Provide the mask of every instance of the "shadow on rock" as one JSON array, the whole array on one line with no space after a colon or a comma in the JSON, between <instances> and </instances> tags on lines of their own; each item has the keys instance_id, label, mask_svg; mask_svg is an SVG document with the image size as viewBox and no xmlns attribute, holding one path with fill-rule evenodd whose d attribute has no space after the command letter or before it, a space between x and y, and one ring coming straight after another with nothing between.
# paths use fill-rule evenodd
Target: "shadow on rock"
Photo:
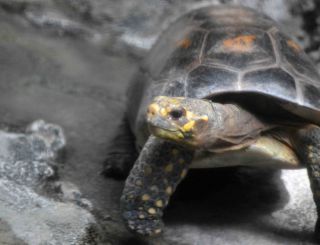
<instances>
[{"instance_id":1,"label":"shadow on rock","mask_svg":"<svg viewBox=\"0 0 320 245\"><path fill-rule=\"evenodd\" d=\"M268 235L269 237L271 233L279 237L283 237L287 239L289 241L295 242L298 240L304 242L300 244L308 244L306 243L318 244L315 239L314 237L314 233L305 231L303 232L299 232L285 228L279 228L279 226L277 226L271 223L266 222L264 223L255 223L254 229L256 233L265 234L267 238Z\"/></svg>"},{"instance_id":2,"label":"shadow on rock","mask_svg":"<svg viewBox=\"0 0 320 245\"><path fill-rule=\"evenodd\" d=\"M282 173L278 170L268 170L240 167L236 168L211 169L201 170L191 170L188 176L180 185L172 199L171 203L166 212L165 221L172 224L180 223L211 224L233 224L242 223L261 215L269 214L284 207L290 198L280 177Z\"/></svg>"}]
</instances>

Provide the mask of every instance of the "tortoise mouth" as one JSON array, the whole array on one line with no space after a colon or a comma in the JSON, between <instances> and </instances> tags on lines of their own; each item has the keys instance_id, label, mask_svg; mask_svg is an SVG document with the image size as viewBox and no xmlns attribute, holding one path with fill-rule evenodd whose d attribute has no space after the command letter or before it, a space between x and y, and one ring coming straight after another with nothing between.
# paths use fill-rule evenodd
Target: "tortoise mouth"
<instances>
[{"instance_id":1,"label":"tortoise mouth","mask_svg":"<svg viewBox=\"0 0 320 245\"><path fill-rule=\"evenodd\" d=\"M149 130L151 133L152 134L158 137L167 139L176 140L174 141L180 140L184 138L184 135L182 131L176 128L166 128L166 129L158 127L153 125L149 125Z\"/></svg>"}]
</instances>

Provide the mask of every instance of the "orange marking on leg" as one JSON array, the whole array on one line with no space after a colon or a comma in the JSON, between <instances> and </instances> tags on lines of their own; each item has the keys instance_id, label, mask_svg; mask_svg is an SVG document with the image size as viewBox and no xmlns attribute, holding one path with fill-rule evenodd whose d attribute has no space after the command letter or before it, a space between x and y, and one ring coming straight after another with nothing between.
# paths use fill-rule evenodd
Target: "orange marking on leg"
<instances>
[{"instance_id":1,"label":"orange marking on leg","mask_svg":"<svg viewBox=\"0 0 320 245\"><path fill-rule=\"evenodd\" d=\"M185 49L189 48L191 46L192 42L190 39L186 38L183 39L177 42L177 46Z\"/></svg>"},{"instance_id":2,"label":"orange marking on leg","mask_svg":"<svg viewBox=\"0 0 320 245\"><path fill-rule=\"evenodd\" d=\"M224 40L223 43L223 47L228 51L235 52L239 52L239 53L252 51L256 37L255 35L241 35L234 38Z\"/></svg>"},{"instance_id":3,"label":"orange marking on leg","mask_svg":"<svg viewBox=\"0 0 320 245\"><path fill-rule=\"evenodd\" d=\"M287 40L287 45L293 49L294 51L299 52L303 49L294 41L292 40Z\"/></svg>"}]
</instances>

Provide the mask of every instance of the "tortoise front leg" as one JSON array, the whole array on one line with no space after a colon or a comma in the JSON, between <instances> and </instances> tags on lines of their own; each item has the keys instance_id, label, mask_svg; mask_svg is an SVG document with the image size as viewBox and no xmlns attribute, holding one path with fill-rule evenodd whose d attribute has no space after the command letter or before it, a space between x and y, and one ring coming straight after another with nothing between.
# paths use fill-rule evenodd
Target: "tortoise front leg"
<instances>
[{"instance_id":1,"label":"tortoise front leg","mask_svg":"<svg viewBox=\"0 0 320 245\"><path fill-rule=\"evenodd\" d=\"M316 240L320 242L320 219L319 221L320 213L320 127L313 125L311 125L298 131L297 136L293 141L297 152L302 162L306 164L310 182L310 184L316 206L318 216L315 229L315 236Z\"/></svg>"},{"instance_id":2,"label":"tortoise front leg","mask_svg":"<svg viewBox=\"0 0 320 245\"><path fill-rule=\"evenodd\" d=\"M130 173L126 181L123 193L121 199L121 208L123 212L123 217L129 230L139 234L149 236L161 233L163 226L162 217L164 208L167 206L170 196L172 195L180 181L186 176L188 169L193 157L193 152L170 142L151 136L150 136L133 168Z\"/></svg>"}]
</instances>

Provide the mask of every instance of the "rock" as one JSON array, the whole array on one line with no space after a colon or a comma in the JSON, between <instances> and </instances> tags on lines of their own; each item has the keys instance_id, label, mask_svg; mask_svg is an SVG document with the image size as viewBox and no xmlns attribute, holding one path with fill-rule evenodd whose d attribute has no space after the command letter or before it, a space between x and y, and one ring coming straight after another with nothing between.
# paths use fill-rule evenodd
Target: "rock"
<instances>
[{"instance_id":1,"label":"rock","mask_svg":"<svg viewBox=\"0 0 320 245\"><path fill-rule=\"evenodd\" d=\"M71 9L71 11L75 13L83 18L87 20L90 20L92 17L92 6L90 1L86 0L57 0L56 2L64 7L67 7Z\"/></svg>"},{"instance_id":2,"label":"rock","mask_svg":"<svg viewBox=\"0 0 320 245\"><path fill-rule=\"evenodd\" d=\"M61 200L65 201L66 202L72 202L78 205L79 206L83 207L88 210L93 211L93 204L87 199L83 198L82 194L79 189L76 185L70 182L64 181L59 181L54 183L55 188L54 189L58 190L58 194Z\"/></svg>"},{"instance_id":3,"label":"rock","mask_svg":"<svg viewBox=\"0 0 320 245\"><path fill-rule=\"evenodd\" d=\"M27 244L15 236L10 227L5 221L1 220L0 221L0 231L1 243L8 245L25 245Z\"/></svg>"},{"instance_id":4,"label":"rock","mask_svg":"<svg viewBox=\"0 0 320 245\"><path fill-rule=\"evenodd\" d=\"M290 30L296 30L300 23L298 19L292 19L291 8L300 2L296 0L279 0L275 1L259 0L203 0L199 1L189 0L185 1L145 0L128 1L120 0L115 4L111 1L105 1L97 0L93 1L83 0L58 0L52 1L48 0L43 2L35 0L15 0L12 2L5 0L1 0L0 5L7 10L18 9L14 12L19 12L36 27L61 36L62 35L85 39L113 54L122 54L131 55L137 58L142 58L153 45L162 31L167 27L177 18L183 14L193 9L210 5L229 4L238 4L254 8L269 15L281 23L285 24L290 21ZM314 5L306 4L313 1L309 0L304 4L299 4L306 9L312 9Z\"/></svg>"},{"instance_id":5,"label":"rock","mask_svg":"<svg viewBox=\"0 0 320 245\"><path fill-rule=\"evenodd\" d=\"M18 184L34 187L39 186L49 179L55 177L55 172L53 168L55 164L53 160L57 156L57 152L65 146L65 139L62 130L59 126L52 124L48 124L41 120L38 120L31 124L28 128L26 134L0 131L0 178L10 180Z\"/></svg>"},{"instance_id":6,"label":"rock","mask_svg":"<svg viewBox=\"0 0 320 245\"><path fill-rule=\"evenodd\" d=\"M40 5L41 3L48 2L48 0L40 1L42 0L0 0L0 7L6 10L7 11L14 13L23 13L24 10L29 7L35 7Z\"/></svg>"},{"instance_id":7,"label":"rock","mask_svg":"<svg viewBox=\"0 0 320 245\"><path fill-rule=\"evenodd\" d=\"M30 21L30 23L47 31L51 33L57 34L60 36L69 36L78 38L99 39L99 34L93 31L80 23L72 20L60 13L55 11L50 10L50 11L46 10L33 9L25 11L25 15L26 19Z\"/></svg>"},{"instance_id":8,"label":"rock","mask_svg":"<svg viewBox=\"0 0 320 245\"><path fill-rule=\"evenodd\" d=\"M272 217L278 221L281 226L283 230L293 231L295 230L301 232L312 232L316 221L316 216L317 218L315 203L314 205L312 194L310 187L310 183L308 177L307 172L304 168L303 170L286 170L282 171L282 179L287 189L290 194L290 199L283 209L272 213ZM275 220L270 221L274 222Z\"/></svg>"},{"instance_id":9,"label":"rock","mask_svg":"<svg viewBox=\"0 0 320 245\"><path fill-rule=\"evenodd\" d=\"M81 242L86 241L86 244L97 244L95 240L88 241L88 232L93 229L96 223L94 218L89 212L82 208L71 203L65 203L59 202L46 198L40 196L31 189L8 180L0 179L0 211L0 219L5 221L10 227L15 236L26 243L34 245L47 244L81 244ZM3 241L1 236L1 241Z\"/></svg>"},{"instance_id":10,"label":"rock","mask_svg":"<svg viewBox=\"0 0 320 245\"><path fill-rule=\"evenodd\" d=\"M83 198L81 193L75 185L71 183L51 183L53 177L57 175L55 169L57 166L55 160L58 155L58 151L65 147L66 141L62 128L58 125L47 123L42 120L37 120L28 126L25 134L0 131L0 220L10 226L10 230L3 234L0 239L0 243L14 239L19 239L27 244L96 244L99 236L91 237L92 233L97 230L97 226L94 216L85 208L92 207L91 203L87 200ZM47 194L63 194L62 203L51 198L41 196L32 189L44 192L40 187L51 184L52 191ZM55 186L60 186L60 193L56 190ZM52 192L55 188L56 193Z\"/></svg>"}]
</instances>

